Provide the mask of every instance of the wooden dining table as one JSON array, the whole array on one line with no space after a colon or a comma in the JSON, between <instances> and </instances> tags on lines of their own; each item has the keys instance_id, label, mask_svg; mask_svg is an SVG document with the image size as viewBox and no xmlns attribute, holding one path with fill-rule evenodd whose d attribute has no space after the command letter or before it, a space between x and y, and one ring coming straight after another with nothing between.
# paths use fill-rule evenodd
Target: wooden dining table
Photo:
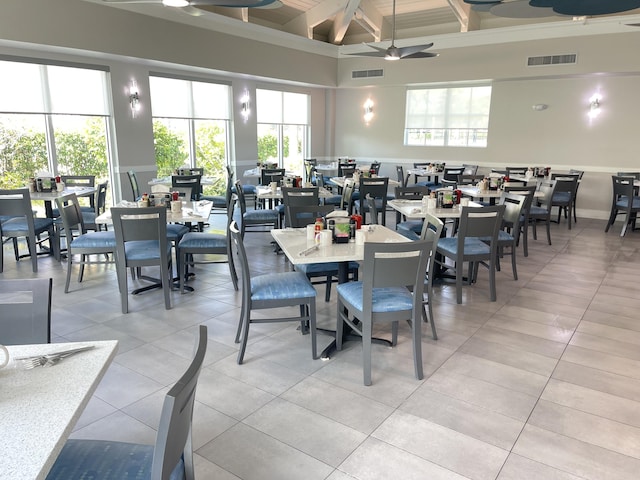
<instances>
[{"instance_id":1,"label":"wooden dining table","mask_svg":"<svg viewBox=\"0 0 640 480\"><path fill-rule=\"evenodd\" d=\"M306 228L287 228L283 229L272 229L270 233L290 262L293 266L305 264L338 262L338 283L344 283L348 281L348 274L349 262L354 261L360 262L364 260L364 245L356 243L353 239L346 243L334 243L324 246L317 245L314 240L307 238ZM381 225L364 225L361 230L365 233L365 242L406 242L411 241L394 230ZM335 339L322 351L321 358L327 360L335 349ZM358 338L345 328L344 341ZM331 334L335 337L335 330L318 330ZM385 340L376 339L380 342L389 343Z\"/></svg>"},{"instance_id":2,"label":"wooden dining table","mask_svg":"<svg viewBox=\"0 0 640 480\"><path fill-rule=\"evenodd\" d=\"M69 357L50 367L38 367L27 370L7 367L0 369L0 410L2 414L0 429L2 460L0 464L0 478L10 480L34 480L45 479L65 443L116 353L118 340L7 346L11 358L47 354L89 345L94 348Z\"/></svg>"}]
</instances>

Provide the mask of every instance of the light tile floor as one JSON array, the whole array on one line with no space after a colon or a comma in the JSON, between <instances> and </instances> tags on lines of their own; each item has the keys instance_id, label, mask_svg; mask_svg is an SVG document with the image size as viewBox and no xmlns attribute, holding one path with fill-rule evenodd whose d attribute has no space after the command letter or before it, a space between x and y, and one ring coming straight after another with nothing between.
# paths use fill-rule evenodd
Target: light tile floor
<instances>
[{"instance_id":1,"label":"light tile floor","mask_svg":"<svg viewBox=\"0 0 640 480\"><path fill-rule=\"evenodd\" d=\"M73 432L73 436L153 443L163 395L184 369L191 355L197 324L209 326L208 354L198 387L194 431L198 478L259 480L430 479L637 479L640 468L640 312L640 234L631 232L621 239L618 227L605 234L603 221L580 219L570 232L565 223L552 226L553 246L546 245L543 232L537 241L531 240L529 258L518 257L519 281L514 281L507 261L498 276L498 302L489 302L486 272L480 271L478 284L464 287L464 304L456 305L453 286L436 286L434 304L440 340L432 340L429 327L423 329L425 380L417 381L413 376L409 328L404 325L396 348L373 347L373 386L362 386L361 348L355 341L328 361L311 360L309 336L301 336L295 324L253 325L244 365L237 366L234 338L242 297L231 288L226 263L196 267L195 293L172 292L173 309L165 311L160 290L130 298L130 314L121 314L114 267L90 267L81 285L73 277L70 294L63 294L65 266L41 257L39 277L54 277L53 314L53 342L119 339L119 353ZM283 257L274 254L267 233L246 234L254 275L288 269ZM32 277L28 261L14 262L10 246L5 244L5 278ZM335 322L335 290L330 303L322 302L323 287L317 309L321 324L332 328ZM321 334L318 345L322 348L331 340Z\"/></svg>"}]
</instances>

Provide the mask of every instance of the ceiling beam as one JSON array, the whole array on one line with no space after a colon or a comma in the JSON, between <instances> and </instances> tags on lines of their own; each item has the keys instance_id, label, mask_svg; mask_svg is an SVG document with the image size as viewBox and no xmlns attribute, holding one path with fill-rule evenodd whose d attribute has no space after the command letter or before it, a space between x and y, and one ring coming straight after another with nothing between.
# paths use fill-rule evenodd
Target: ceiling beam
<instances>
[{"instance_id":1,"label":"ceiling beam","mask_svg":"<svg viewBox=\"0 0 640 480\"><path fill-rule=\"evenodd\" d=\"M477 12L471 9L471 5L466 3L462 0L446 0L456 16L461 26L461 32L466 32L480 29L480 18Z\"/></svg>"},{"instance_id":2,"label":"ceiling beam","mask_svg":"<svg viewBox=\"0 0 640 480\"><path fill-rule=\"evenodd\" d=\"M346 4L343 10L336 14L334 21L329 34L329 41L334 44L341 44L343 39L350 24L354 18L355 13L360 4L361 0L347 0Z\"/></svg>"},{"instance_id":3,"label":"ceiling beam","mask_svg":"<svg viewBox=\"0 0 640 480\"><path fill-rule=\"evenodd\" d=\"M357 22L363 21L371 28L368 29L374 38L374 42L380 42L382 38L382 32L384 17L376 7L372 4L370 0L361 0L360 4L355 14Z\"/></svg>"},{"instance_id":4,"label":"ceiling beam","mask_svg":"<svg viewBox=\"0 0 640 480\"><path fill-rule=\"evenodd\" d=\"M326 0L305 12L283 25L283 30L287 32L303 36L313 40L313 28L344 10L350 0Z\"/></svg>"}]
</instances>

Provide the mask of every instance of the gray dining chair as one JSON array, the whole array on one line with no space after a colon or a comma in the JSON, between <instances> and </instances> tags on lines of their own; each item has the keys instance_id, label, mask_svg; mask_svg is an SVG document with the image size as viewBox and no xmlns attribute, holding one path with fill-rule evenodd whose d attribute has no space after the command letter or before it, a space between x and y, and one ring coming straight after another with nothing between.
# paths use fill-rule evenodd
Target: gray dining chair
<instances>
[{"instance_id":1,"label":"gray dining chair","mask_svg":"<svg viewBox=\"0 0 640 480\"><path fill-rule=\"evenodd\" d=\"M613 189L613 193L610 217L604 232L608 232L610 228L614 223L618 214L625 214L625 219L622 228L620 236L625 236L627 230L630 224L632 230L635 229L637 215L640 210L640 198L635 192L634 182L635 178L631 176L612 176Z\"/></svg>"},{"instance_id":2,"label":"gray dining chair","mask_svg":"<svg viewBox=\"0 0 640 480\"><path fill-rule=\"evenodd\" d=\"M52 278L34 278L32 279L0 279L0 344L7 345L50 343L51 335L51 312Z\"/></svg>"},{"instance_id":3,"label":"gray dining chair","mask_svg":"<svg viewBox=\"0 0 640 480\"><path fill-rule=\"evenodd\" d=\"M56 198L56 202L62 222L62 231L66 239L67 250L66 254L67 260L67 272L64 292L69 293L69 288L72 268L73 264L79 264L78 283L82 282L85 265L114 263L114 256L116 248L115 231L103 231L87 232L82 212L76 195L73 193L62 197ZM91 255L104 255L106 260L90 259ZM74 255L79 255L79 260L74 261Z\"/></svg>"},{"instance_id":4,"label":"gray dining chair","mask_svg":"<svg viewBox=\"0 0 640 480\"><path fill-rule=\"evenodd\" d=\"M241 233L235 221L229 227L233 247L238 256L238 262L242 276L242 307L235 339L236 343L241 343L236 363L243 364L249 333L250 325L254 323L264 323L298 321L303 332L307 331L307 325L311 336L312 358L317 359L316 326L316 290L303 272L294 271L277 273L271 272L263 275L251 276L247 257ZM260 309L273 309L283 307L299 307L300 316L283 317L274 312L271 316L261 317L252 317L252 311Z\"/></svg>"},{"instance_id":5,"label":"gray dining chair","mask_svg":"<svg viewBox=\"0 0 640 480\"><path fill-rule=\"evenodd\" d=\"M266 231L266 229L274 228L278 228L279 222L279 212L275 209L267 209L247 210L247 207L242 183L238 180L235 184L235 189L240 207L241 219L241 227L242 237L248 231Z\"/></svg>"},{"instance_id":6,"label":"gray dining chair","mask_svg":"<svg viewBox=\"0 0 640 480\"><path fill-rule=\"evenodd\" d=\"M12 239L16 261L27 256L31 257L33 274L38 272L37 255L53 253L55 259L59 261L59 241L52 218L43 218L35 217L33 213L29 191L27 188L6 190L0 189L0 217L7 217L0 225L0 247L6 238ZM17 239L22 237L26 239L29 254L19 254ZM0 273L2 273L4 261L3 248L0 248ZM49 245L49 249L38 252L36 247L41 246L46 240ZM45 239L40 237L47 233Z\"/></svg>"},{"instance_id":7,"label":"gray dining chair","mask_svg":"<svg viewBox=\"0 0 640 480\"><path fill-rule=\"evenodd\" d=\"M45 480L94 479L106 479L121 480L129 478L146 478L156 480L195 480L195 473L193 457L192 427L197 383L207 349L207 327L200 324L196 344L195 353L188 368L181 377L169 390L165 396L154 445L146 445L105 440L71 439L66 442Z\"/></svg>"},{"instance_id":8,"label":"gray dining chair","mask_svg":"<svg viewBox=\"0 0 640 480\"><path fill-rule=\"evenodd\" d=\"M363 373L364 385L372 385L371 363L373 323L392 322L391 345L396 346L399 320L407 320L411 327L415 375L418 380L423 378L421 325L422 325L422 307L426 269L430 252L430 247L425 239L412 242L384 243L367 242L364 246L363 281L340 283L337 288L338 297L337 308L336 345L337 351L342 349L344 326L345 322L353 331L362 336L363 352Z\"/></svg>"},{"instance_id":9,"label":"gray dining chair","mask_svg":"<svg viewBox=\"0 0 640 480\"><path fill-rule=\"evenodd\" d=\"M462 304L462 291L464 264L469 263L467 280L470 284L476 277L478 264L485 265L489 269L490 300L495 302L497 297L495 276L498 244L497 239L505 208L504 204L481 207L462 207L458 231L455 237L439 238L437 252L440 258L439 262L442 269L455 269L456 291L456 300L458 304ZM454 262L453 266L446 264L447 258Z\"/></svg>"},{"instance_id":10,"label":"gray dining chair","mask_svg":"<svg viewBox=\"0 0 640 480\"><path fill-rule=\"evenodd\" d=\"M235 290L238 291L238 280L231 248L231 244L230 237L228 233L228 226L233 218L234 202L229 202L227 206L227 233L191 232L184 234L178 243L176 248L177 268L179 279L181 293L184 293L185 283L189 276L189 267L198 264L218 263L218 260L210 260L206 258L198 258L197 256L205 255L209 254L226 256L231 279Z\"/></svg>"},{"instance_id":11,"label":"gray dining chair","mask_svg":"<svg viewBox=\"0 0 640 480\"><path fill-rule=\"evenodd\" d=\"M437 247L440 238L441 238L444 227L444 222L438 218L430 214L425 214L422 231L419 239L426 241L429 251L429 255L424 287L422 307L423 319L425 323L430 323L432 331L432 336L434 340L438 340L433 309L433 285L435 278Z\"/></svg>"},{"instance_id":12,"label":"gray dining chair","mask_svg":"<svg viewBox=\"0 0 640 480\"><path fill-rule=\"evenodd\" d=\"M164 294L165 308L170 310L171 306L170 292L172 287L171 268L171 244L167 237L166 207L130 208L112 207L111 212L116 240L116 270L121 300L122 313L128 313L128 292L127 269L132 268L136 269L151 266L159 266L159 283L161 283Z\"/></svg>"}]
</instances>

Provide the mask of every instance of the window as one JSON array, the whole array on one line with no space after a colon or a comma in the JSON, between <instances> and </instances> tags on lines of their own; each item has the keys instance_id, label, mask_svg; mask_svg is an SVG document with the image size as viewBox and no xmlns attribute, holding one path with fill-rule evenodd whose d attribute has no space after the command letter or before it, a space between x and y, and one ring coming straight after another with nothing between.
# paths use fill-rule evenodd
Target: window
<instances>
[{"instance_id":1,"label":"window","mask_svg":"<svg viewBox=\"0 0 640 480\"><path fill-rule=\"evenodd\" d=\"M304 170L303 159L307 156L309 132L309 95L285 92L257 89L256 94L257 116L258 158L261 164L270 164L279 166L297 175L304 176Z\"/></svg>"},{"instance_id":2,"label":"window","mask_svg":"<svg viewBox=\"0 0 640 480\"><path fill-rule=\"evenodd\" d=\"M471 87L412 89L407 91L404 145L487 147L489 115L491 95L491 86L475 86Z\"/></svg>"},{"instance_id":3,"label":"window","mask_svg":"<svg viewBox=\"0 0 640 480\"><path fill-rule=\"evenodd\" d=\"M109 160L107 143L110 115L107 92L107 72L98 69L28 63L0 60L0 188L17 188L26 186L29 178L41 172L66 175L96 175L96 183L109 178Z\"/></svg>"},{"instance_id":4,"label":"window","mask_svg":"<svg viewBox=\"0 0 640 480\"><path fill-rule=\"evenodd\" d=\"M205 174L216 179L213 185L202 186L205 195L224 195L226 188L225 167L228 163L228 149L230 89L228 85L154 76L150 80L150 84L156 163L159 177L171 175L177 168L192 167L203 168Z\"/></svg>"}]
</instances>

